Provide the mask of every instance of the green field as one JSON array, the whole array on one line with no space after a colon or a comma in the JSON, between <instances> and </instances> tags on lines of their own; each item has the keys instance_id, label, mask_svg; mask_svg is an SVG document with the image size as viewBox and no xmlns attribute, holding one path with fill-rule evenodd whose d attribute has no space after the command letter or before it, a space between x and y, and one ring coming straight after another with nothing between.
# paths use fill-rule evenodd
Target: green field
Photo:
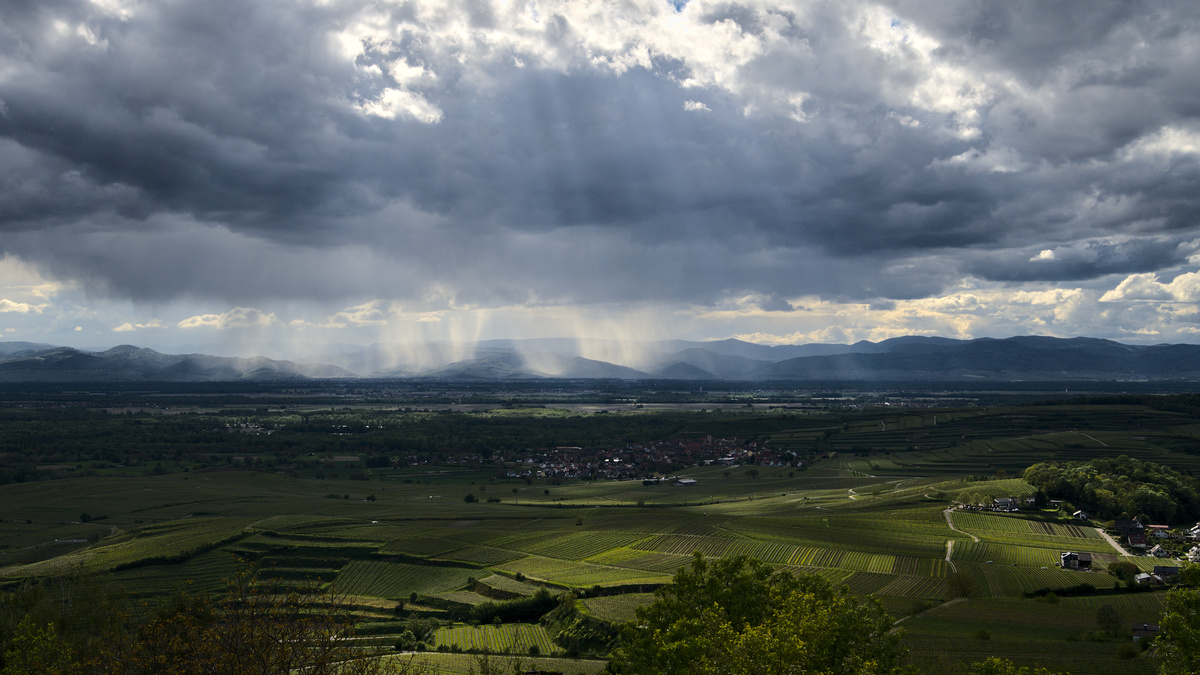
<instances>
[{"instance_id":1,"label":"green field","mask_svg":"<svg viewBox=\"0 0 1200 675\"><path fill-rule=\"evenodd\" d=\"M527 656L531 645L544 657L566 652L544 625L528 623L472 626L466 620L471 608L487 602L532 595L540 589L577 595L576 606L587 617L612 624L626 621L697 552L708 557L750 556L796 573L817 573L862 596L875 595L899 618L915 660L931 673L961 672L964 663L992 654L1078 673L1151 673L1151 659L1116 660L1116 642L1088 642L1098 606L1111 603L1131 620L1153 622L1162 610L1162 593L1064 598L1055 603L1026 599L1025 593L1089 584L1108 592L1115 581L1103 568L1120 557L1091 524L1074 522L1054 510L1008 514L956 509L947 521L947 507L970 496L1031 496L1035 489L1017 476L1032 463L1056 458L1131 455L1189 470L1200 470L1200 455L1184 450L1200 437L1200 425L1191 416L1132 405L1061 405L937 411L882 411L832 417L776 414L696 422L672 433L744 433L776 447L822 447L802 468L761 466L751 476L745 467L690 466L676 472L697 481L695 486L643 485L640 480L509 478L505 468L427 464L372 472L363 479L222 467L197 467L155 475L101 475L0 485L0 578L10 584L78 569L106 574L139 601L159 602L184 589L197 594L218 591L241 559L259 566L261 575L293 588L325 584L355 602L366 633L389 645L412 617L439 620L429 646ZM1099 553L1095 572L1071 572L1055 568L1062 550ZM538 659L539 667L567 672L597 673L600 661ZM425 653L447 672L467 672L467 654ZM524 412L500 410L491 421L519 419ZM500 497L499 503L463 501L466 494ZM1162 562L1142 557L1132 559L1143 570ZM570 419L570 415L538 413L537 419ZM964 599L955 596L960 580L970 588Z\"/></svg>"}]
</instances>

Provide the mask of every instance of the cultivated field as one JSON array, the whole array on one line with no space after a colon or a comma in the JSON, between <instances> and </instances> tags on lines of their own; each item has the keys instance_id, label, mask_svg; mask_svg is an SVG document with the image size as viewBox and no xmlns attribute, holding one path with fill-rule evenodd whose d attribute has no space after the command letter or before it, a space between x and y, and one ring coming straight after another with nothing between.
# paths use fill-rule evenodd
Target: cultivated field
<instances>
[{"instance_id":1,"label":"cultivated field","mask_svg":"<svg viewBox=\"0 0 1200 675\"><path fill-rule=\"evenodd\" d=\"M1162 593L1064 598L1055 603L1025 598L1024 593L1089 584L1108 590L1115 580L1101 568L1117 554L1090 524L1075 522L1056 511L1007 514L946 509L966 497L1032 496L1034 489L1018 477L1026 466L1046 459L1130 455L1200 470L1200 457L1179 449L1200 435L1192 417L1135 406L1044 406L1027 408L865 413L847 418L765 416L705 423L699 431L754 435L777 447L824 447L801 467L691 466L676 472L697 482L687 487L631 481L565 479L510 477L496 468L429 464L364 472L367 478L317 477L235 468L192 468L155 475L99 476L9 484L0 488L0 576L9 583L77 568L109 574L137 599L155 603L186 587L195 593L218 590L239 558L259 565L262 575L290 588L327 584L359 606L366 633L389 645L414 616L440 620L426 647L514 655L563 655L566 650L539 624L468 625L466 613L484 603L531 595L539 589L575 593L582 614L606 622L626 622L695 552L712 557L747 555L798 573L817 573L859 594L876 596L902 622L907 642L928 672L961 672L962 663L993 653L1080 673L1150 673L1149 660L1116 661L1116 643L1086 641L1099 606L1112 603L1131 621L1153 621L1162 608ZM1096 571L1075 573L1055 568L1062 550L1099 553ZM584 673L598 672L601 661L540 659L539 668ZM424 653L448 672L467 672L470 655Z\"/></svg>"}]
</instances>

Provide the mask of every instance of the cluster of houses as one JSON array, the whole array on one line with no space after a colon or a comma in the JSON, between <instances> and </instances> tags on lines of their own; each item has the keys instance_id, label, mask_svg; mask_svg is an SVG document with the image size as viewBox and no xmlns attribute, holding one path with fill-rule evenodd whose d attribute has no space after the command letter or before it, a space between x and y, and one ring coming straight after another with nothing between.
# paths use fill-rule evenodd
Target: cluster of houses
<instances>
[{"instance_id":1,"label":"cluster of houses","mask_svg":"<svg viewBox=\"0 0 1200 675\"><path fill-rule=\"evenodd\" d=\"M1152 585L1173 584L1178 578L1179 568L1172 566L1159 566L1155 565L1152 572L1143 572L1134 576L1134 581L1140 585ZM1061 552L1059 566L1064 570L1087 571L1092 570L1093 554L1089 552Z\"/></svg>"},{"instance_id":2,"label":"cluster of houses","mask_svg":"<svg viewBox=\"0 0 1200 675\"><path fill-rule=\"evenodd\" d=\"M1144 525L1136 518L1127 520L1119 520L1114 522L1114 527L1126 541L1131 549L1145 551L1157 557L1170 557L1171 553L1158 542L1170 539L1183 539L1184 535L1172 534L1168 525Z\"/></svg>"},{"instance_id":3,"label":"cluster of houses","mask_svg":"<svg viewBox=\"0 0 1200 675\"><path fill-rule=\"evenodd\" d=\"M506 476L519 478L606 479L659 479L682 467L705 465L738 465L752 463L758 466L797 466L801 464L793 455L759 447L757 442L708 437L703 439L678 439L646 443L631 443L600 450L592 450L571 446L563 446L540 451L528 449L518 456L490 458L493 463L526 465L520 468L508 468Z\"/></svg>"}]
</instances>

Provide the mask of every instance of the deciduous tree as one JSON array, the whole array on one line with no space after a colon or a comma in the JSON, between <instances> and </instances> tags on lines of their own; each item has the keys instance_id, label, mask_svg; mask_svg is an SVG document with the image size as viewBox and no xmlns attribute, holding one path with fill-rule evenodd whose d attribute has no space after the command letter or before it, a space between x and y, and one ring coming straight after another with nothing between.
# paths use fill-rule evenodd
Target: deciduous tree
<instances>
[{"instance_id":1,"label":"deciduous tree","mask_svg":"<svg viewBox=\"0 0 1200 675\"><path fill-rule=\"evenodd\" d=\"M1200 671L1200 589L1176 587L1168 593L1166 608L1160 623L1160 632L1155 641L1161 658L1160 675L1193 675Z\"/></svg>"},{"instance_id":2,"label":"deciduous tree","mask_svg":"<svg viewBox=\"0 0 1200 675\"><path fill-rule=\"evenodd\" d=\"M609 672L643 675L697 675L701 674L758 675L817 673L824 675L879 675L904 672L899 665L903 652L889 616L876 601L859 602L844 589L835 589L818 576L782 573L747 557L708 561L697 553L690 567L680 570L669 585L658 590L655 602L637 611L637 618L626 630L609 666Z\"/></svg>"}]
</instances>

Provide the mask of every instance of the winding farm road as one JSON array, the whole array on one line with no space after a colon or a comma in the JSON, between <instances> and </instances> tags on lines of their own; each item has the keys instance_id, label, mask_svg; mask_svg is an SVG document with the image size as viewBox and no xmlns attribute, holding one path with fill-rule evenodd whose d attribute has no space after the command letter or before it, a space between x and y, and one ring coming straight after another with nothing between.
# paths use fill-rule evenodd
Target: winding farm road
<instances>
[{"instance_id":1,"label":"winding farm road","mask_svg":"<svg viewBox=\"0 0 1200 675\"><path fill-rule=\"evenodd\" d=\"M1120 544L1101 528L1095 528L1104 539L1118 551L1121 556L1132 556L1132 554L1123 548Z\"/></svg>"},{"instance_id":2,"label":"winding farm road","mask_svg":"<svg viewBox=\"0 0 1200 675\"><path fill-rule=\"evenodd\" d=\"M944 516L949 527L952 530L968 536L976 543L980 541L978 537L970 533L965 532L957 528L953 523L952 514L954 507L950 506L943 512ZM948 539L946 543L946 552L945 559L953 571L957 573L957 569L952 559L954 540Z\"/></svg>"},{"instance_id":3,"label":"winding farm road","mask_svg":"<svg viewBox=\"0 0 1200 675\"><path fill-rule=\"evenodd\" d=\"M949 507L944 512L945 518L950 529L970 537L974 542L978 543L980 540L977 536L958 529L954 524L952 518L952 513L955 507Z\"/></svg>"},{"instance_id":4,"label":"winding farm road","mask_svg":"<svg viewBox=\"0 0 1200 675\"><path fill-rule=\"evenodd\" d=\"M923 614L934 611L940 608L952 606L966 601L968 598L958 597L946 601L928 609L923 612L919 612L899 619L893 622L893 627L888 633L894 633L898 628L899 624L918 614Z\"/></svg>"},{"instance_id":5,"label":"winding farm road","mask_svg":"<svg viewBox=\"0 0 1200 675\"><path fill-rule=\"evenodd\" d=\"M1104 447L1110 447L1109 445L1099 440L1088 434L1081 432L1075 432L1099 444Z\"/></svg>"}]
</instances>

